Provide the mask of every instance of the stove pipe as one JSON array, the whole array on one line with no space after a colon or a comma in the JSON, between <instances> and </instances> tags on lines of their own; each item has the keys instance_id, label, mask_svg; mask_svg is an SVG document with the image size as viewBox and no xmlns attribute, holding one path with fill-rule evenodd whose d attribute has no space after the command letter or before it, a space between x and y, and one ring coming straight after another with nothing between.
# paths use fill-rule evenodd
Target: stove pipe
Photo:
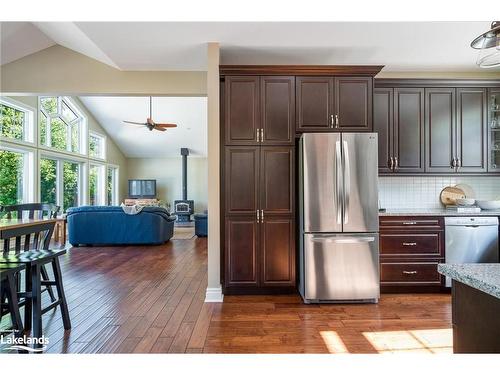
<instances>
[{"instance_id":1,"label":"stove pipe","mask_svg":"<svg viewBox=\"0 0 500 375\"><path fill-rule=\"evenodd\" d=\"M189 154L189 149L187 148L181 148L182 162L182 198L183 200L187 200L187 157Z\"/></svg>"}]
</instances>

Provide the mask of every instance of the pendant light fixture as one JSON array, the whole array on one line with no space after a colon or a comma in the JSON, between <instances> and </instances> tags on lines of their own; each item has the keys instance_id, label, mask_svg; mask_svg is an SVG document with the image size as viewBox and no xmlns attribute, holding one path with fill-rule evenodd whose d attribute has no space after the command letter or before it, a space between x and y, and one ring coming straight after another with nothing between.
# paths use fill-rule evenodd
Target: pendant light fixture
<instances>
[{"instance_id":1,"label":"pendant light fixture","mask_svg":"<svg viewBox=\"0 0 500 375\"><path fill-rule=\"evenodd\" d=\"M491 29L482 34L473 40L471 44L471 47L479 50L479 53L477 61L477 65L482 68L500 67L500 21L493 21L491 25Z\"/></svg>"}]
</instances>

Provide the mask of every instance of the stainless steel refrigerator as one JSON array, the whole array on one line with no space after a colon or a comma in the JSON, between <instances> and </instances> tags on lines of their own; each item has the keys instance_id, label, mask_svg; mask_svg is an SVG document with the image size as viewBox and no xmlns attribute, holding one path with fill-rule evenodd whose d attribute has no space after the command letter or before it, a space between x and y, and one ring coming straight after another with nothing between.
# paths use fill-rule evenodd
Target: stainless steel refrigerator
<instances>
[{"instance_id":1,"label":"stainless steel refrigerator","mask_svg":"<svg viewBox=\"0 0 500 375\"><path fill-rule=\"evenodd\" d=\"M330 302L377 302L380 294L379 280L378 162L377 133L308 133L301 136L299 152L300 245L299 260L299 290L305 303Z\"/></svg>"}]
</instances>

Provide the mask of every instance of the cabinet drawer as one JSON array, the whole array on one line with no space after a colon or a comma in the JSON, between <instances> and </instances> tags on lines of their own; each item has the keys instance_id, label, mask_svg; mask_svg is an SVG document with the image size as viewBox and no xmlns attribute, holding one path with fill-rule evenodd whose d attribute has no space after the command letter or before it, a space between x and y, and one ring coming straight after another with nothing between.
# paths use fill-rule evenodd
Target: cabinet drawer
<instances>
[{"instance_id":1,"label":"cabinet drawer","mask_svg":"<svg viewBox=\"0 0 500 375\"><path fill-rule=\"evenodd\" d=\"M392 283L403 284L416 283L437 284L435 285L441 284L441 276L437 270L437 262L430 263L380 263L380 270L381 282L389 284Z\"/></svg>"},{"instance_id":2,"label":"cabinet drawer","mask_svg":"<svg viewBox=\"0 0 500 375\"><path fill-rule=\"evenodd\" d=\"M427 230L431 229L438 230L442 230L444 224L442 218L436 217L380 217L380 230L383 231L384 229L403 230Z\"/></svg>"},{"instance_id":3,"label":"cabinet drawer","mask_svg":"<svg viewBox=\"0 0 500 375\"><path fill-rule=\"evenodd\" d=\"M435 233L428 233L396 234L380 233L380 255L400 256L403 255L441 257L441 232Z\"/></svg>"}]
</instances>

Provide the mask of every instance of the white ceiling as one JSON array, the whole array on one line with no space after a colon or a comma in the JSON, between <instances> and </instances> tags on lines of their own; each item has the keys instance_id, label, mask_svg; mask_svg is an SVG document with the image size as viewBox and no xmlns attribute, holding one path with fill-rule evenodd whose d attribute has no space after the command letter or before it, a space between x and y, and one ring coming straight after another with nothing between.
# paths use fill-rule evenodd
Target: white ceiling
<instances>
[{"instance_id":1,"label":"white ceiling","mask_svg":"<svg viewBox=\"0 0 500 375\"><path fill-rule=\"evenodd\" d=\"M373 64L386 66L385 71L473 71L479 69L475 64L477 54L469 45L472 39L489 29L490 21L478 22L304 22L234 22L230 23L214 22L72 22L57 23L53 22L34 23L41 32L57 43L123 70L206 70L206 42L219 42L221 47L221 64ZM25 38L24 54L31 49L34 53L41 45ZM7 58L1 62L8 62L22 54L6 51ZM11 42L4 49L18 48ZM5 40L2 35L2 49Z\"/></svg>"},{"instance_id":2,"label":"white ceiling","mask_svg":"<svg viewBox=\"0 0 500 375\"><path fill-rule=\"evenodd\" d=\"M206 157L207 153L207 97L153 97L153 121L163 123L176 123L178 127L162 132L154 130L150 131L145 127L122 123L125 120L144 123L149 115L149 97L116 97L88 96L79 98L122 151L126 157L141 158L180 157L180 148L185 147L190 148L190 155L195 156Z\"/></svg>"}]
</instances>

